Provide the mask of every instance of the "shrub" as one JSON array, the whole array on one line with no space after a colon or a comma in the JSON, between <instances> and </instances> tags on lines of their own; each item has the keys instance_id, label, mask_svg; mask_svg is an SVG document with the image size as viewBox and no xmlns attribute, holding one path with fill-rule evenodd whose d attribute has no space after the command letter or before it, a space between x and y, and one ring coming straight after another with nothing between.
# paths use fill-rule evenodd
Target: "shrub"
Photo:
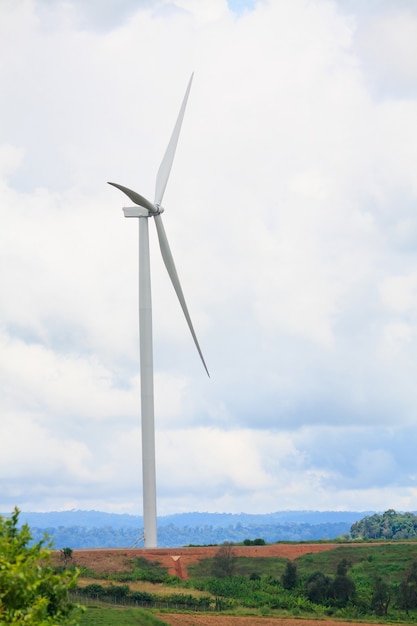
<instances>
[{"instance_id":1,"label":"shrub","mask_svg":"<svg viewBox=\"0 0 417 626\"><path fill-rule=\"evenodd\" d=\"M68 590L75 587L79 572L65 571L58 574L51 565L51 546L47 537L31 546L32 537L28 525L18 528L19 511L16 507L9 518L0 516L0 612L2 624L25 624L25 626L55 626L59 624L72 625L78 624L78 616L82 609L68 600Z\"/></svg>"}]
</instances>

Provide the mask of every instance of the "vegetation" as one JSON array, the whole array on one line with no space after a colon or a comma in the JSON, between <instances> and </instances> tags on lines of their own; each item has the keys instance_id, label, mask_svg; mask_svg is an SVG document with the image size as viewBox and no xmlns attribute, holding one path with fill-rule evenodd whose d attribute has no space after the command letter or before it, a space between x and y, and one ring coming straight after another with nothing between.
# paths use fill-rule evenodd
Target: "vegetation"
<instances>
[{"instance_id":1,"label":"vegetation","mask_svg":"<svg viewBox=\"0 0 417 626\"><path fill-rule=\"evenodd\" d=\"M417 544L394 544L383 543L370 546L348 544L339 546L335 545L335 549L302 556L293 562L275 558L256 558L240 557L235 559L233 576L213 576L213 559L203 561L191 568L192 581L194 586L226 601L228 608L241 606L256 609L285 611L296 615L333 616L346 619L371 619L387 617L408 623L417 620Z\"/></svg>"},{"instance_id":2,"label":"vegetation","mask_svg":"<svg viewBox=\"0 0 417 626\"><path fill-rule=\"evenodd\" d=\"M75 625L79 623L77 619L81 611L80 607L70 602L68 596L68 590L75 587L78 574L75 570L56 573L50 563L51 552L46 538L32 545L32 538L28 525L19 526L19 512L16 508L9 518L0 516L0 623L5 624L25 624L25 626L54 626L58 624Z\"/></svg>"},{"instance_id":3,"label":"vegetation","mask_svg":"<svg viewBox=\"0 0 417 626\"><path fill-rule=\"evenodd\" d=\"M192 579L186 582L169 576L159 564L151 563L149 567L155 580L166 576L165 584L155 583L154 590L149 591L149 582L146 590L132 590L128 584L114 583L102 585L95 582L78 590L82 598L88 598L100 604L113 602L125 605L173 610L246 612L265 615L289 616L323 618L330 616L341 619L371 621L388 619L409 624L417 622L417 544L391 543L379 543L371 546L358 544L336 545L334 549L302 556L292 562L282 558L269 557L237 557L235 547L230 544L222 544L213 558L204 560L189 568ZM142 560L132 562L132 569L127 574L132 578L147 569Z\"/></svg>"},{"instance_id":4,"label":"vegetation","mask_svg":"<svg viewBox=\"0 0 417 626\"><path fill-rule=\"evenodd\" d=\"M410 609L417 609L417 561L414 561L411 567L402 579L398 591L398 601L400 608L405 609L407 616Z\"/></svg>"},{"instance_id":5,"label":"vegetation","mask_svg":"<svg viewBox=\"0 0 417 626\"><path fill-rule=\"evenodd\" d=\"M262 538L257 538L253 540L249 539L245 539L242 543L246 546L256 546L265 545L266 543L264 539Z\"/></svg>"},{"instance_id":6,"label":"vegetation","mask_svg":"<svg viewBox=\"0 0 417 626\"><path fill-rule=\"evenodd\" d=\"M77 592L81 596L92 598L103 601L107 600L113 602L118 601L122 604L146 607L162 606L164 608L173 608L178 609L199 611L208 609L210 607L211 599L209 595L197 596L191 594L177 593L165 594L151 593L144 591L132 591L128 585L122 585L112 584L109 586L103 586L97 583L93 583L84 587L79 588Z\"/></svg>"},{"instance_id":7,"label":"vegetation","mask_svg":"<svg viewBox=\"0 0 417 626\"><path fill-rule=\"evenodd\" d=\"M62 548L60 552L61 556L61 560L64 562L64 566L67 567L72 560L73 556L73 550L68 547L64 547L66 548Z\"/></svg>"},{"instance_id":8,"label":"vegetation","mask_svg":"<svg viewBox=\"0 0 417 626\"><path fill-rule=\"evenodd\" d=\"M281 577L281 583L284 589L289 590L294 589L296 586L298 581L297 568L296 564L289 560L286 565L285 570Z\"/></svg>"},{"instance_id":9,"label":"vegetation","mask_svg":"<svg viewBox=\"0 0 417 626\"><path fill-rule=\"evenodd\" d=\"M147 581L153 583L169 583L172 577L168 575L168 571L167 568L162 567L159 562L149 561L142 557L136 557L132 563L132 569L128 572L124 572L108 576L109 579L116 580L120 582L139 581Z\"/></svg>"},{"instance_id":10,"label":"vegetation","mask_svg":"<svg viewBox=\"0 0 417 626\"><path fill-rule=\"evenodd\" d=\"M397 513L394 509L390 509L381 515L377 514L365 517L351 526L351 537L354 539L363 539L370 540L381 539L398 540L413 539L417 538L417 515L410 513Z\"/></svg>"},{"instance_id":11,"label":"vegetation","mask_svg":"<svg viewBox=\"0 0 417 626\"><path fill-rule=\"evenodd\" d=\"M224 543L220 548L216 554L213 560L212 569L213 576L221 578L234 576L236 560L237 558L233 549L233 544L229 543Z\"/></svg>"},{"instance_id":12,"label":"vegetation","mask_svg":"<svg viewBox=\"0 0 417 626\"><path fill-rule=\"evenodd\" d=\"M391 601L391 590L389 584L379 576L375 578L373 589L373 592L371 600L371 609L379 616L388 616L388 611L389 605Z\"/></svg>"}]
</instances>

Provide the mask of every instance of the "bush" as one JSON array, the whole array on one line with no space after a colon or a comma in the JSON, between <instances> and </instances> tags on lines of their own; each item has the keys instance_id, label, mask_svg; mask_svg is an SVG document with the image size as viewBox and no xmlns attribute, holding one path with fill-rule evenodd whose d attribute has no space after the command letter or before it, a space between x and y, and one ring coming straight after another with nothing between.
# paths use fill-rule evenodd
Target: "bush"
<instances>
[{"instance_id":1,"label":"bush","mask_svg":"<svg viewBox=\"0 0 417 626\"><path fill-rule=\"evenodd\" d=\"M51 565L51 546L47 537L31 546L32 537L28 525L18 528L19 511L16 507L9 518L0 516L0 612L2 624L25 624L25 626L36 626L77 625L81 607L70 602L68 596L68 590L76 586L78 572L68 571L57 573Z\"/></svg>"},{"instance_id":2,"label":"bush","mask_svg":"<svg viewBox=\"0 0 417 626\"><path fill-rule=\"evenodd\" d=\"M245 539L242 543L246 546L255 546L266 545L266 543L264 539L262 538L257 538L253 540L249 539Z\"/></svg>"},{"instance_id":3,"label":"bush","mask_svg":"<svg viewBox=\"0 0 417 626\"><path fill-rule=\"evenodd\" d=\"M133 591L135 592L131 592L130 597L131 597L133 601L135 601L139 603L152 603L154 600L154 596L151 594L147 592Z\"/></svg>"},{"instance_id":4,"label":"bush","mask_svg":"<svg viewBox=\"0 0 417 626\"><path fill-rule=\"evenodd\" d=\"M79 594L90 596L104 596L106 592L105 588L101 585L96 583L93 583L76 589Z\"/></svg>"}]
</instances>

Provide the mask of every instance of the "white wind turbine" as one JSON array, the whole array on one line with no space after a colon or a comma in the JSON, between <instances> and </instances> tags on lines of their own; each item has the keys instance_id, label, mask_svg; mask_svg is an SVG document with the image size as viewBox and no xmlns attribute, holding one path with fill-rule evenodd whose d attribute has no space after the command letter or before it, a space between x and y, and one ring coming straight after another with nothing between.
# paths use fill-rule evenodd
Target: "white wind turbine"
<instances>
[{"instance_id":1,"label":"white wind turbine","mask_svg":"<svg viewBox=\"0 0 417 626\"><path fill-rule=\"evenodd\" d=\"M163 210L161 204L171 169L193 77L191 75L178 117L170 140L156 177L155 198L153 203L134 191L115 183L108 183L124 192L136 206L123 208L125 217L139 217L139 319L141 398L142 452L143 493L144 541L145 548L157 547L156 492L154 405L151 289L149 247L148 218L154 217L162 257L183 311L197 349L207 374L209 375L190 317L163 225L161 214Z\"/></svg>"}]
</instances>

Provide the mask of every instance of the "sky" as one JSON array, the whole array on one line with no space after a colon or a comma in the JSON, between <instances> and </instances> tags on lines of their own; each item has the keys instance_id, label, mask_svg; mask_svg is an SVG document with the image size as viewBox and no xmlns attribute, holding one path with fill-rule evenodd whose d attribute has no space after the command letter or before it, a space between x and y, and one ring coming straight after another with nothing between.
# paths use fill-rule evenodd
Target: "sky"
<instances>
[{"instance_id":1,"label":"sky","mask_svg":"<svg viewBox=\"0 0 417 626\"><path fill-rule=\"evenodd\" d=\"M155 178L192 71L194 77L174 164L164 198L164 223L194 326L210 373L206 376L160 256L154 226L150 222L153 308L158 515L192 511L263 513L284 510L417 510L417 37L417 2L409 0L113 0L1 0L0 11L0 511L96 510L137 514L142 512L138 303L138 229L136 220L123 218L126 197L105 182L116 181L153 200Z\"/></svg>"}]
</instances>

